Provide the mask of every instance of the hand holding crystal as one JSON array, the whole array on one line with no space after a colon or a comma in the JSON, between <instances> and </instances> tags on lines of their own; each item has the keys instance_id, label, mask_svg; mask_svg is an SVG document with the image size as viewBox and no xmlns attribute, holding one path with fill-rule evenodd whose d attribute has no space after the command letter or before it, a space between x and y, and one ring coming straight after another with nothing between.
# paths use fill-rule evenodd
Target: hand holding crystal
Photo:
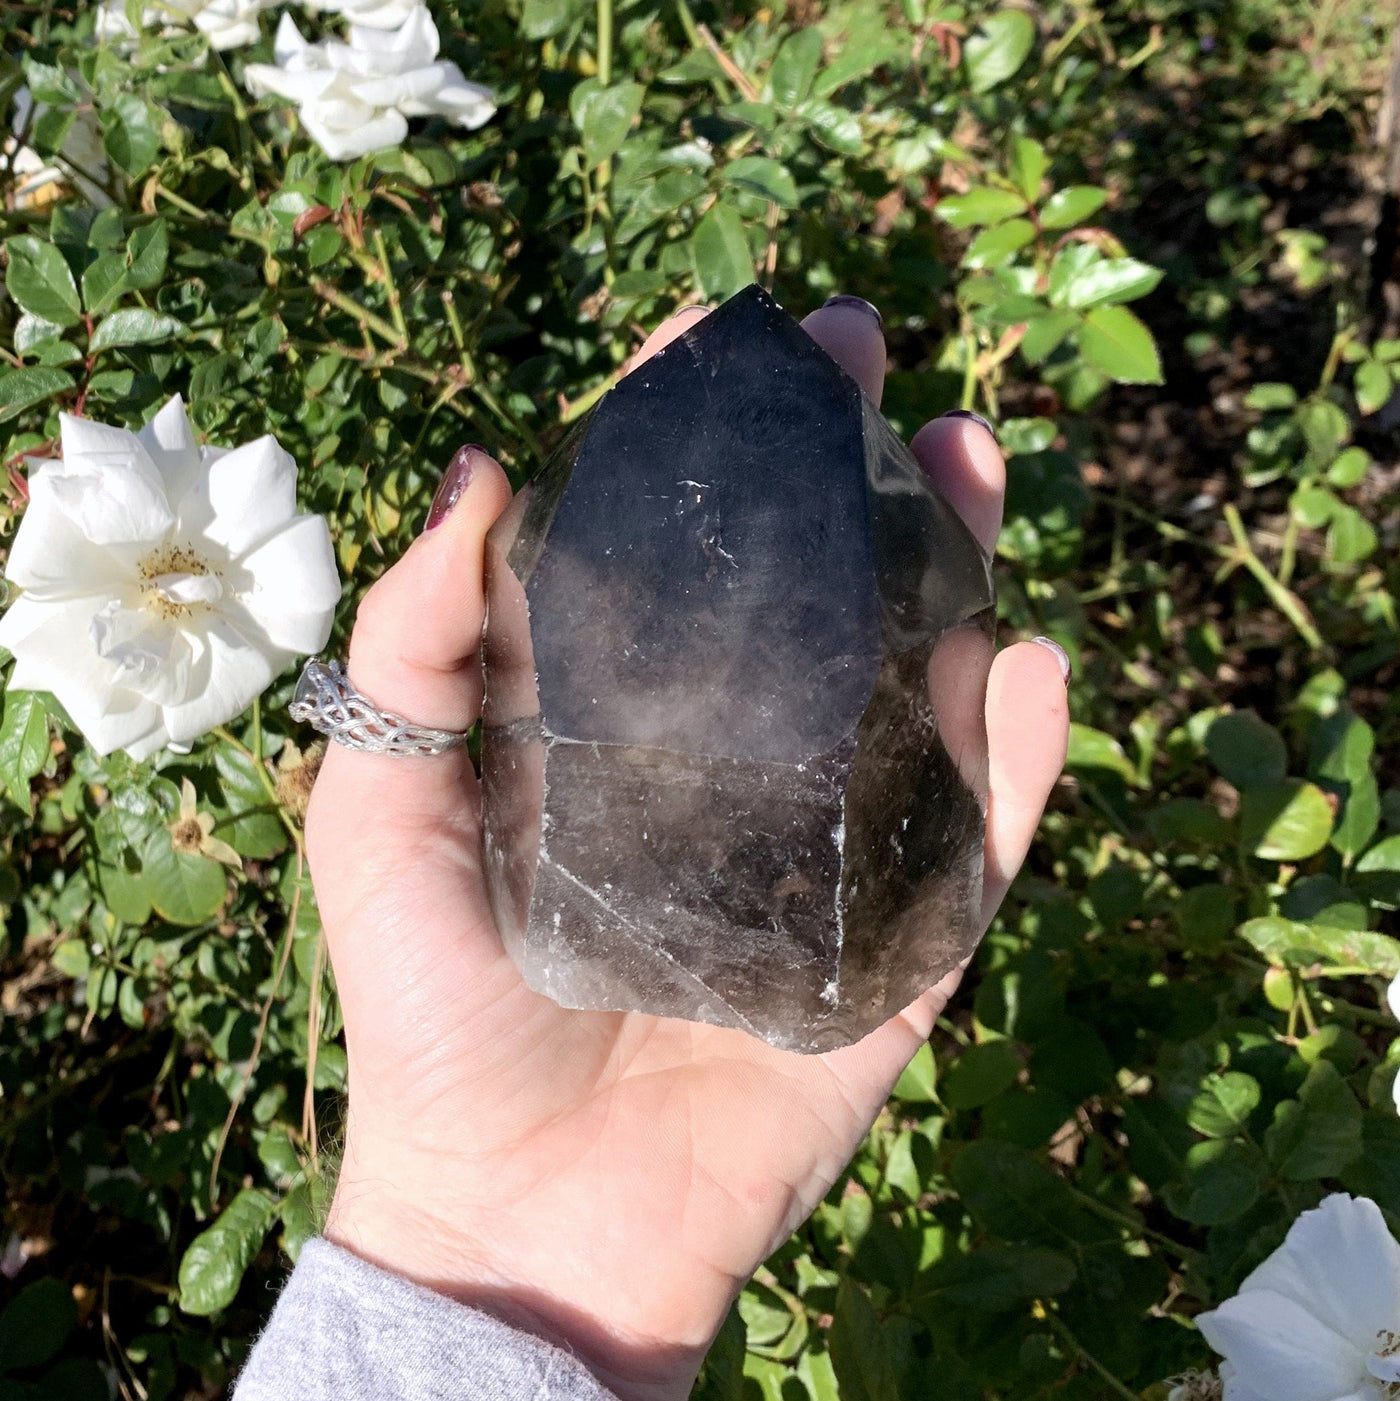
<instances>
[{"instance_id":1,"label":"hand holding crystal","mask_svg":"<svg viewBox=\"0 0 1400 1401\"><path fill-rule=\"evenodd\" d=\"M732 1298L758 1265L815 1206L840 1173L958 982L956 972L859 1043L823 1055L794 1056L740 1031L634 1013L568 1011L529 989L504 949L491 914L482 868L479 791L469 755L460 749L421 759L330 747L308 811L308 849L344 1011L351 1080L345 1157L326 1234L366 1259L568 1346L621 1398L683 1398ZM364 599L347 664L354 686L377 705L425 726L464 731L480 713L484 537L511 498L503 471L479 449L465 449L454 462L424 534ZM990 920L1024 854L1063 759L1068 720L1060 660L1048 648L1021 643L995 658L986 693L990 783L983 916ZM986 429L965 418L943 417L915 435L913 453L988 550L999 531L1005 473L1001 456ZM820 309L803 326L878 402L886 354L876 315L845 301ZM644 360L694 323L695 309L660 327L639 353Z\"/></svg>"}]
</instances>

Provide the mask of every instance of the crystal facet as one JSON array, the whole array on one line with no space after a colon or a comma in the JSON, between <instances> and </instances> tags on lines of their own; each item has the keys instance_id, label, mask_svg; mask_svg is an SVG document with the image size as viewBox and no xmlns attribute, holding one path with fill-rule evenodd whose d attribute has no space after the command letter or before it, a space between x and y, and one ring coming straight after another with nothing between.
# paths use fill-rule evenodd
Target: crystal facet
<instances>
[{"instance_id":1,"label":"crystal facet","mask_svg":"<svg viewBox=\"0 0 1400 1401\"><path fill-rule=\"evenodd\" d=\"M494 911L507 949L532 987L568 1007L642 1011L741 1028L785 1049L821 1052L859 1039L969 955L979 935L986 773L983 703L994 612L989 560L858 385L759 287L741 292L611 389L494 528L488 540L482 759L486 870Z\"/></svg>"}]
</instances>

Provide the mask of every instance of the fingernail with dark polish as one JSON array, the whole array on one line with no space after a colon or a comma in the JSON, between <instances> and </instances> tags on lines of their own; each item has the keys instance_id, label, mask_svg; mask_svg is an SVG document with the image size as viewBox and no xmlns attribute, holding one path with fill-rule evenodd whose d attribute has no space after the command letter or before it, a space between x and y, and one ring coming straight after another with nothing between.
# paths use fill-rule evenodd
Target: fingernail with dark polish
<instances>
[{"instance_id":1,"label":"fingernail with dark polish","mask_svg":"<svg viewBox=\"0 0 1400 1401\"><path fill-rule=\"evenodd\" d=\"M1063 647L1051 638L1044 636L1036 636L1031 640L1054 654L1059 664L1064 682L1068 685L1072 672L1072 666L1069 656Z\"/></svg>"},{"instance_id":2,"label":"fingernail with dark polish","mask_svg":"<svg viewBox=\"0 0 1400 1401\"><path fill-rule=\"evenodd\" d=\"M860 311L873 318L878 327L883 327L883 319L878 309L872 304L857 296L849 294L836 294L827 299L823 305L827 307L848 307Z\"/></svg>"},{"instance_id":3,"label":"fingernail with dark polish","mask_svg":"<svg viewBox=\"0 0 1400 1401\"><path fill-rule=\"evenodd\" d=\"M485 450L477 445L464 445L455 453L435 493L425 527L425 533L439 526L448 516L468 487L480 457L485 455Z\"/></svg>"},{"instance_id":4,"label":"fingernail with dark polish","mask_svg":"<svg viewBox=\"0 0 1400 1401\"><path fill-rule=\"evenodd\" d=\"M996 439L996 432L993 426L987 419L973 411L959 408L946 411L941 417L948 418L963 418L974 422L980 425Z\"/></svg>"}]
</instances>

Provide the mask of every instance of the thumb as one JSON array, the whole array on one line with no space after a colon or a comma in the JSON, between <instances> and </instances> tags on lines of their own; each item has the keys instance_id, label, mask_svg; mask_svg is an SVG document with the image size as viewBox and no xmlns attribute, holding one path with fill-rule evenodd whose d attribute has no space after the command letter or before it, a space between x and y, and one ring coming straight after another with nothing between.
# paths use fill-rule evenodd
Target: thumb
<instances>
[{"instance_id":1,"label":"thumb","mask_svg":"<svg viewBox=\"0 0 1400 1401\"><path fill-rule=\"evenodd\" d=\"M456 731L466 730L479 715L482 685L478 657L484 613L483 560L486 533L510 500L510 487L502 468L483 450L470 445L458 451L443 478L423 532L399 560L366 594L358 609L346 670L351 684L377 708L413 724ZM349 876L363 855L357 848L374 825L381 846L386 823L393 826L458 816L475 781L465 748L430 757L364 753L332 742L317 782L307 817L307 846L318 878L337 869ZM376 824L361 820L371 813Z\"/></svg>"}]
</instances>

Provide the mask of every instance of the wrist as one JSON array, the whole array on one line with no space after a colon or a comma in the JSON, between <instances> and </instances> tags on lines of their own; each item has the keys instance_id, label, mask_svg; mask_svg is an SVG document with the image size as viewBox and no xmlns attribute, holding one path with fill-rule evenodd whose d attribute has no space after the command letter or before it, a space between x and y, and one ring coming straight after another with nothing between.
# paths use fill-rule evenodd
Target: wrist
<instances>
[{"instance_id":1,"label":"wrist","mask_svg":"<svg viewBox=\"0 0 1400 1401\"><path fill-rule=\"evenodd\" d=\"M475 1231L461 1215L436 1209L429 1198L391 1186L382 1176L349 1178L343 1170L324 1231L326 1239L372 1264L542 1339L572 1355L622 1401L685 1401L724 1312L712 1319L698 1310L670 1318L631 1318L611 1307L616 1292L608 1287L606 1262L579 1258L565 1228L558 1232L557 1254L572 1261L585 1287L575 1291L550 1278L532 1277L492 1247L491 1230ZM508 1238L511 1225L503 1221L498 1228Z\"/></svg>"}]
</instances>

